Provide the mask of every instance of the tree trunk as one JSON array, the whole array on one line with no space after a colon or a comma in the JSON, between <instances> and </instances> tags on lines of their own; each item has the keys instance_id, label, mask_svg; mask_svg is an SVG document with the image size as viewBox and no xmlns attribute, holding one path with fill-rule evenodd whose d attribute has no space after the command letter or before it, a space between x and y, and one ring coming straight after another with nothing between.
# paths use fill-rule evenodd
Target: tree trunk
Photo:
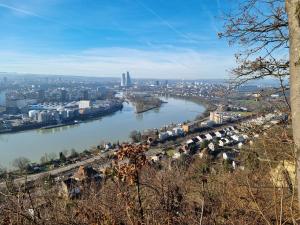
<instances>
[{"instance_id":1,"label":"tree trunk","mask_svg":"<svg viewBox=\"0 0 300 225\"><path fill-rule=\"evenodd\" d=\"M288 15L289 35L289 45L290 67L290 94L292 118L293 137L295 145L297 168L297 179L298 199L300 203L300 0L286 0L286 10Z\"/></svg>"}]
</instances>

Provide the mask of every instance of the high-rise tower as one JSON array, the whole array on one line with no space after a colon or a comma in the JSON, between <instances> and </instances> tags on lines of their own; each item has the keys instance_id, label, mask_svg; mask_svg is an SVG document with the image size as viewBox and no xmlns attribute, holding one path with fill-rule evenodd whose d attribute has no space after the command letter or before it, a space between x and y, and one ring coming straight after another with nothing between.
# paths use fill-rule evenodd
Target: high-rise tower
<instances>
[{"instance_id":1,"label":"high-rise tower","mask_svg":"<svg viewBox=\"0 0 300 225\"><path fill-rule=\"evenodd\" d=\"M126 78L125 73L123 73L121 79L121 86L126 86Z\"/></svg>"},{"instance_id":2,"label":"high-rise tower","mask_svg":"<svg viewBox=\"0 0 300 225\"><path fill-rule=\"evenodd\" d=\"M131 86L131 80L129 72L127 70L126 82L126 86Z\"/></svg>"}]
</instances>

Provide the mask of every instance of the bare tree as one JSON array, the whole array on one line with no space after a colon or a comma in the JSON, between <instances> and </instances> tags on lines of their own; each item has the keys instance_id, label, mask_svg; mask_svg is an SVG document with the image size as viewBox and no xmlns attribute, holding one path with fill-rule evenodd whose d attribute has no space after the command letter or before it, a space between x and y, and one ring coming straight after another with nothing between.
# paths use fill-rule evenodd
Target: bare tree
<instances>
[{"instance_id":1,"label":"bare tree","mask_svg":"<svg viewBox=\"0 0 300 225\"><path fill-rule=\"evenodd\" d=\"M24 157L18 157L20 158L16 158L13 162L12 165L16 168L18 168L22 173L26 171L28 164L29 166L30 160Z\"/></svg>"},{"instance_id":2,"label":"bare tree","mask_svg":"<svg viewBox=\"0 0 300 225\"><path fill-rule=\"evenodd\" d=\"M238 67L232 70L236 84L240 84L250 80L259 79L267 77L274 77L279 79L283 92L288 89L283 85L283 81L286 77L290 77L290 83L291 89L290 98L292 117L293 136L295 144L295 151L297 155L297 170L298 190L300 190L300 116L300 23L300 0L245 0L239 6L237 11L228 13L225 17L225 31L219 34L220 37L224 37L228 39L230 44L237 44L243 47L243 50L236 54L236 58L238 63ZM286 53L289 48L289 57L281 57ZM284 95L286 100L289 105L286 95ZM300 201L300 191L298 197Z\"/></svg>"},{"instance_id":3,"label":"bare tree","mask_svg":"<svg viewBox=\"0 0 300 225\"><path fill-rule=\"evenodd\" d=\"M285 8L284 0L245 0L240 3L236 10L226 13L224 17L225 23L223 32L219 33L219 37L228 39L230 45L236 44L242 47L240 51L235 55L238 66L231 71L233 75L232 80L235 86L240 85L248 81L270 77L279 79L280 85L279 89L285 96L285 91L290 87L282 86L283 82L289 75L289 66L288 51L289 45L288 24L288 20Z\"/></svg>"}]
</instances>

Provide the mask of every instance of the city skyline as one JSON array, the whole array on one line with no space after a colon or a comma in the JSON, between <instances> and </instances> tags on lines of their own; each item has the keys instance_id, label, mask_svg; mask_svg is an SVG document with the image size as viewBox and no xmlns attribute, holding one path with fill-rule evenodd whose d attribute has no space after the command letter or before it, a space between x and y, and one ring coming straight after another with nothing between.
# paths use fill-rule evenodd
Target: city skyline
<instances>
[{"instance_id":1,"label":"city skyline","mask_svg":"<svg viewBox=\"0 0 300 225\"><path fill-rule=\"evenodd\" d=\"M189 79L222 78L228 77L228 70L234 66L234 49L229 49L226 42L217 38L217 34L221 29L222 23L218 18L223 10L230 8L230 4L225 5L218 1L193 1L182 3L182 1L158 1L136 0L132 1L120 0L114 3L110 1L92 2L77 1L72 3L68 0L62 1L43 1L43 3L32 1L15 1L0 1L1 31L0 43L3 47L0 53L0 71L7 72L57 75L64 74L87 76L117 76L123 71L132 71L136 78Z\"/></svg>"}]
</instances>

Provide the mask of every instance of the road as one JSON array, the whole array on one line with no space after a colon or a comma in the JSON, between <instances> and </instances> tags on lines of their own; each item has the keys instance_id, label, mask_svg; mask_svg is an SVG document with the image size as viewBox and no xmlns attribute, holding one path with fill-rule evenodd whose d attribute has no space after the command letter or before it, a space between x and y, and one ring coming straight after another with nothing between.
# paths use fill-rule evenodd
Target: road
<instances>
[{"instance_id":1,"label":"road","mask_svg":"<svg viewBox=\"0 0 300 225\"><path fill-rule=\"evenodd\" d=\"M72 171L76 170L78 167L86 165L95 163L99 160L108 156L109 155L113 154L114 151L108 151L110 152L103 153L100 155L95 156L91 158L72 164L62 167L54 169L49 171L36 174L29 175L25 177L21 177L14 180L15 185L21 185L25 183L26 182L30 182L35 181L44 176L49 175L55 176L59 176L66 173L70 173ZM152 155L157 153L158 151L159 153L159 149L155 148L153 148L146 152L146 156ZM107 162L100 165L100 168L105 168L110 166L111 162ZM0 189L2 189L6 187L6 183L1 181L0 185Z\"/></svg>"},{"instance_id":2,"label":"road","mask_svg":"<svg viewBox=\"0 0 300 225\"><path fill-rule=\"evenodd\" d=\"M74 170L80 166L82 166L94 163L102 158L104 158L108 156L109 155L113 154L114 151L108 151L110 152L103 153L100 155L95 156L91 158L72 164L59 168L49 171L36 174L29 175L25 177L21 177L14 180L14 184L20 185L24 184L26 181L29 182L37 180L42 177L46 175L58 176L67 173L69 173ZM237 123L228 123L221 126L213 128L194 134L190 134L184 137L183 141L187 139L187 138L194 137L199 134L220 129L227 126L234 125ZM147 156L153 155L159 152L159 148L150 148L146 153ZM109 166L110 166L110 161L109 163L105 163L100 166L101 168L105 168ZM6 183L2 182L1 184L0 182L0 189L1 189L6 187ZM252 118L246 118L241 120L237 122L243 122L243 121L251 119Z\"/></svg>"}]
</instances>

